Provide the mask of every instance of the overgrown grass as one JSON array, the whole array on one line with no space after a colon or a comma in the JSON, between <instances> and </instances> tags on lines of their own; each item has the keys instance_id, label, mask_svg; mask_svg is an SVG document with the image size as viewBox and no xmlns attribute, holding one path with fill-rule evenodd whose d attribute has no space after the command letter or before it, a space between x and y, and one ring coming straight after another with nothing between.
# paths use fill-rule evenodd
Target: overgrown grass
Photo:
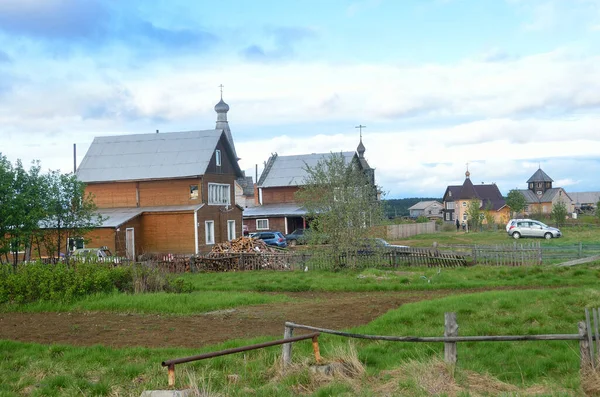
<instances>
[{"instance_id":1,"label":"overgrown grass","mask_svg":"<svg viewBox=\"0 0 600 397\"><path fill-rule=\"evenodd\" d=\"M240 292L233 294L221 291L203 291L184 294L154 293L138 294L134 295L115 292L108 294L97 294L88 296L78 301L70 302L62 302L44 301L26 304L8 304L0 305L0 312L16 311L23 312L61 312L84 311L101 311L142 313L187 315L201 313L247 305L252 305L290 301L290 298L284 295L262 294L254 292Z\"/></svg>"},{"instance_id":2,"label":"overgrown grass","mask_svg":"<svg viewBox=\"0 0 600 397\"><path fill-rule=\"evenodd\" d=\"M99 346L89 347L50 346L4 341L0 343L0 395L62 396L99 395L139 396L142 390L165 388L167 381L166 371L158 364L163 360L259 342L266 338L239 340L197 350L185 349L112 349ZM583 320L583 307L600 307L600 288L567 288L557 290L497 291L455 296L403 305L372 322L353 331L371 334L433 336L443 336L444 312L453 311L457 313L460 335L534 334L545 333L577 333L577 321ZM342 378L318 383L305 365L312 352L310 343L300 342L294 345L294 361L303 364L300 370L282 374L279 370L280 347L276 347L177 366L177 387L187 387L190 378L205 390L209 389L215 395L293 396L303 391L310 395L375 395L383 380L389 380L389 371L400 368L407 361L416 359L423 362L443 356L443 344L383 342L359 340L353 342L359 358L368 372L353 381ZM579 352L577 342L543 341L499 342L459 343L457 381L461 382L460 371L471 370L490 375L518 386L527 387L536 384L544 384L551 390L564 390L575 395L581 394L579 375ZM319 340L323 357L327 360L334 360L338 351L349 343L345 338L322 334ZM426 395L416 380L400 384L405 395ZM194 376L188 378L186 370Z\"/></svg>"}]
</instances>

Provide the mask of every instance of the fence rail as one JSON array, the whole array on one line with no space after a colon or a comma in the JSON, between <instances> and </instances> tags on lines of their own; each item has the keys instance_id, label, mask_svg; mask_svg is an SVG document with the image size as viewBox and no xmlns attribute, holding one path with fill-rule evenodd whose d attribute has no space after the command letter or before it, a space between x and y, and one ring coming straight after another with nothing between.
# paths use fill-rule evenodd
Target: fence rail
<instances>
[{"instance_id":1,"label":"fence rail","mask_svg":"<svg viewBox=\"0 0 600 397\"><path fill-rule=\"evenodd\" d=\"M445 313L444 319L445 329L443 337L392 336L357 334L289 322L285 323L284 335L292 336L294 329L302 329L344 337L395 342L422 342L426 343L439 342L444 342L445 361L452 364L457 363L457 342L492 342L557 340L566 341L575 340L580 342L580 364L582 369L590 367L597 368L600 361L600 310L596 308L591 309L591 315L588 308L585 308L585 320L578 323L578 334L512 335L476 336L458 336L459 327L455 313ZM288 357L284 361L284 365L291 363L291 349L284 354ZM594 349L594 341L596 346Z\"/></svg>"}]
</instances>

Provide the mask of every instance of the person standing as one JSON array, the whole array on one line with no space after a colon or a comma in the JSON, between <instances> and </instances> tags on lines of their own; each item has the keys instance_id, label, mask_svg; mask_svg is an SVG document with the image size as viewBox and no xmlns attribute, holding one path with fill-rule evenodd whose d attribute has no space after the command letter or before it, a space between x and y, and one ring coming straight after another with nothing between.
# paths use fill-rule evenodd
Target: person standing
<instances>
[{"instance_id":1,"label":"person standing","mask_svg":"<svg viewBox=\"0 0 600 397\"><path fill-rule=\"evenodd\" d=\"M457 218L455 223L457 232L459 231L460 227L460 223L458 219Z\"/></svg>"}]
</instances>

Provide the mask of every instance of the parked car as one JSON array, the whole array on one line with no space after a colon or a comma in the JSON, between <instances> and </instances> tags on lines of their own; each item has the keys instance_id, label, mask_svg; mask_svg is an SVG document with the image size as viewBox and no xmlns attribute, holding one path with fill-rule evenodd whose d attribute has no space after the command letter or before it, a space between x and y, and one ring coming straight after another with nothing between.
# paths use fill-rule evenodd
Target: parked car
<instances>
[{"instance_id":1,"label":"parked car","mask_svg":"<svg viewBox=\"0 0 600 397\"><path fill-rule=\"evenodd\" d=\"M87 262L87 261L94 262L105 262L120 263L120 258L114 256L108 248L106 246L98 248L86 248L76 249L71 252L70 256L78 261Z\"/></svg>"},{"instance_id":2,"label":"parked car","mask_svg":"<svg viewBox=\"0 0 600 397\"><path fill-rule=\"evenodd\" d=\"M288 247L285 236L281 232L277 231L269 231L267 232L258 232L253 235L252 238L259 239L263 240L267 245L276 246L282 248Z\"/></svg>"},{"instance_id":3,"label":"parked car","mask_svg":"<svg viewBox=\"0 0 600 397\"><path fill-rule=\"evenodd\" d=\"M558 228L550 227L539 221L527 219L519 219L511 223L508 227L507 234L515 239L523 237L538 237L548 239L561 237L562 233Z\"/></svg>"},{"instance_id":4,"label":"parked car","mask_svg":"<svg viewBox=\"0 0 600 397\"><path fill-rule=\"evenodd\" d=\"M307 236L305 234L305 230L304 228L300 228L295 230L291 233L286 235L285 237L288 245L292 247L296 246L297 245L306 244L307 240Z\"/></svg>"}]
</instances>

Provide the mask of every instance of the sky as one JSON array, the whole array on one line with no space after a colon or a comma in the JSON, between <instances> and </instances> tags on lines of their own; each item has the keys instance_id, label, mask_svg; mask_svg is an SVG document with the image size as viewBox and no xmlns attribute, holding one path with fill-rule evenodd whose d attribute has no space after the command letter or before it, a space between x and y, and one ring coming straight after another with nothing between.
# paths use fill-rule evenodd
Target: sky
<instances>
[{"instance_id":1,"label":"sky","mask_svg":"<svg viewBox=\"0 0 600 397\"><path fill-rule=\"evenodd\" d=\"M26 165L38 159L44 169L73 172L73 144L77 144L78 164L95 136L213 129L216 121L215 107L223 84L223 98L230 106L228 117L242 169L253 177L272 153L287 155L354 150L359 142L358 124L362 124L366 158L376 170L376 180L388 198L441 197L447 185L463 184L467 163L473 183L496 183L504 195L514 188L526 189L526 180L540 167L568 192L600 191L600 0L297 0L293 1L195 0L0 0L0 153L13 162L20 158Z\"/></svg>"}]
</instances>

